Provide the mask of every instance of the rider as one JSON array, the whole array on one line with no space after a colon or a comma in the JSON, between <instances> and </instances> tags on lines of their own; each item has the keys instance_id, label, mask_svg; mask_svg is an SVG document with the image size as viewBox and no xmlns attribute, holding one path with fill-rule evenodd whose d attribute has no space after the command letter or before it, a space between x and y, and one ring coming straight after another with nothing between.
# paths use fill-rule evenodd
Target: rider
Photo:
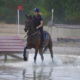
<instances>
[{"instance_id":1,"label":"rider","mask_svg":"<svg viewBox=\"0 0 80 80\"><path fill-rule=\"evenodd\" d=\"M40 30L41 34L41 40L43 44L44 47L46 45L44 41L43 28L43 20L40 14L39 13L39 9L38 8L34 8L34 13L33 17L34 25L36 30Z\"/></svg>"}]
</instances>

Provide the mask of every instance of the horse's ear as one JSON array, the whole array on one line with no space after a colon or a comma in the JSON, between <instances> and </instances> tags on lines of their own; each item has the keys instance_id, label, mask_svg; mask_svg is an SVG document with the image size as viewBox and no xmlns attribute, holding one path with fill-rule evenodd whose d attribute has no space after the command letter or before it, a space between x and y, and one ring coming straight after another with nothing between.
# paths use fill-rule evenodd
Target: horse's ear
<instances>
[{"instance_id":1,"label":"horse's ear","mask_svg":"<svg viewBox=\"0 0 80 80\"><path fill-rule=\"evenodd\" d=\"M28 17L26 13L25 17L26 15L26 19Z\"/></svg>"},{"instance_id":2,"label":"horse's ear","mask_svg":"<svg viewBox=\"0 0 80 80\"><path fill-rule=\"evenodd\" d=\"M30 17L31 18L32 18L31 14Z\"/></svg>"}]
</instances>

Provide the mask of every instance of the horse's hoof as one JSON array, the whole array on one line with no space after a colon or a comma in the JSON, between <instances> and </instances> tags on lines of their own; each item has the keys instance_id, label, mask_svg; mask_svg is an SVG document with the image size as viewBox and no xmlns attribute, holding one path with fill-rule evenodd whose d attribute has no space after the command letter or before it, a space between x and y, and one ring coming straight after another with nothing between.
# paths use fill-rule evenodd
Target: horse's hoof
<instances>
[{"instance_id":1,"label":"horse's hoof","mask_svg":"<svg viewBox=\"0 0 80 80\"><path fill-rule=\"evenodd\" d=\"M27 57L24 57L24 61L27 61Z\"/></svg>"}]
</instances>

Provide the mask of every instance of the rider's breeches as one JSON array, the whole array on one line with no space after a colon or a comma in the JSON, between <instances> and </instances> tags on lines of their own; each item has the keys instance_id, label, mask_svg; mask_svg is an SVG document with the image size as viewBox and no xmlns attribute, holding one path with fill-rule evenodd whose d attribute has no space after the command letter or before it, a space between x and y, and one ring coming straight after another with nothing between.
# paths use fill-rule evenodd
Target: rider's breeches
<instances>
[{"instance_id":1,"label":"rider's breeches","mask_svg":"<svg viewBox=\"0 0 80 80\"><path fill-rule=\"evenodd\" d=\"M41 33L41 41L43 44L44 40L43 29L43 27L39 28L39 29Z\"/></svg>"}]
</instances>

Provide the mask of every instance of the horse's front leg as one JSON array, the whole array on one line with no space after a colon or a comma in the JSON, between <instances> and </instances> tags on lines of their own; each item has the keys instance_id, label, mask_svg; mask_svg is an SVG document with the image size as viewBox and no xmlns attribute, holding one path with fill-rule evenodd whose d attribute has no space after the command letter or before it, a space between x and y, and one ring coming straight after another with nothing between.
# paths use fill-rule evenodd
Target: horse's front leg
<instances>
[{"instance_id":1,"label":"horse's front leg","mask_svg":"<svg viewBox=\"0 0 80 80\"><path fill-rule=\"evenodd\" d=\"M39 48L39 52L41 56L42 61L42 63L44 59L42 49L43 51L43 48Z\"/></svg>"},{"instance_id":2,"label":"horse's front leg","mask_svg":"<svg viewBox=\"0 0 80 80\"><path fill-rule=\"evenodd\" d=\"M34 61L34 63L36 63L36 59L38 51L38 49L35 49Z\"/></svg>"},{"instance_id":3,"label":"horse's front leg","mask_svg":"<svg viewBox=\"0 0 80 80\"><path fill-rule=\"evenodd\" d=\"M29 46L25 46L24 49L23 58L24 56L24 61L27 61L28 59L26 56L26 50L28 47Z\"/></svg>"}]
</instances>

